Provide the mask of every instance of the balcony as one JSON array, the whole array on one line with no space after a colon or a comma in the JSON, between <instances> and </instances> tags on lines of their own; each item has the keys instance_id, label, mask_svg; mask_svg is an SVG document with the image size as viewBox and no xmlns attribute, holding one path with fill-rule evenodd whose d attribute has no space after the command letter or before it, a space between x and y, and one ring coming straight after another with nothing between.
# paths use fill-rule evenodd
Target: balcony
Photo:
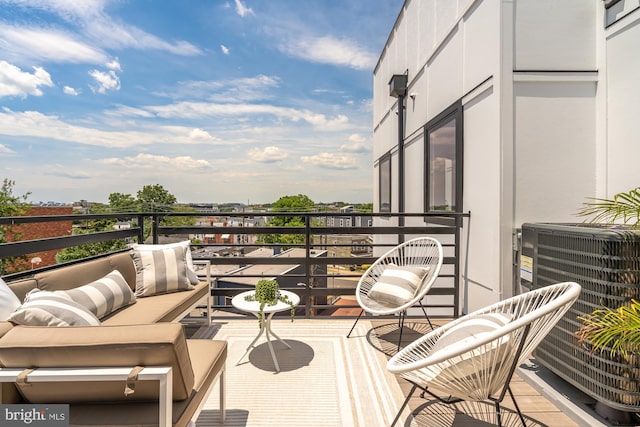
<instances>
[{"instance_id":1,"label":"balcony","mask_svg":"<svg viewBox=\"0 0 640 427\"><path fill-rule=\"evenodd\" d=\"M317 213L294 213L303 219L303 227L271 227L266 225L270 217L295 215L291 213L243 213L215 214L217 223L203 221L195 226L169 226L164 223L166 218L192 216L200 218L202 214L170 213L137 213L94 215L67 215L0 218L0 225L13 226L70 221L77 224L93 220L117 220L130 225L117 230L85 234L59 236L0 244L0 259L21 258L33 260L43 252L121 238L131 243L144 241L144 224L150 224L150 241L160 244L167 239L197 238L201 243L194 244L193 259L210 262L212 307L200 305L182 320L189 334L209 333L214 337L227 327L254 328L255 318L235 310L230 303L232 296L252 288L260 278L277 278L281 288L296 292L301 298L293 327L283 318L277 318L276 324L286 341L291 330L313 330L338 329L351 324L360 310L354 298L356 284L364 269L388 249L409 238L420 235L432 235L444 244L444 265L435 286L426 301L425 307L436 325L441 325L461 314L461 233L470 214L375 214ZM596 425L586 414L582 421L565 413L556 406L568 407L543 396L517 375L512 386L528 425L545 426ZM410 425L433 425L434 419L446 426L490 425L496 421L491 418L492 409L480 406L460 406L461 413L446 416L426 404L426 400L415 395L409 403L410 409L422 411ZM351 338L349 342L376 342L375 350L387 360L394 354L398 336L397 323L394 317L367 318L371 326L363 336ZM423 319L420 308L408 313L408 327L402 337L402 344L406 345L429 330ZM31 268L2 275L5 281L20 279L42 272L85 261L86 258L55 265L26 264ZM513 406L507 398L507 425L520 425L513 416ZM566 392L560 383L553 383L558 388L544 394L555 395L559 401ZM286 387L276 379L271 386L274 397L283 394L279 387ZM398 377L399 390L406 395L410 385ZM206 409L197 425L210 425ZM232 418L228 425L244 425L241 415L239 421ZM334 225L336 220L349 220L349 226ZM210 326L206 317L210 308L213 313ZM292 340L304 346L304 338ZM228 360L228 367L234 366L235 360ZM108 254L97 254L90 258L98 258ZM299 235L299 239L286 238ZM575 402L585 398L577 396Z\"/></svg>"}]
</instances>

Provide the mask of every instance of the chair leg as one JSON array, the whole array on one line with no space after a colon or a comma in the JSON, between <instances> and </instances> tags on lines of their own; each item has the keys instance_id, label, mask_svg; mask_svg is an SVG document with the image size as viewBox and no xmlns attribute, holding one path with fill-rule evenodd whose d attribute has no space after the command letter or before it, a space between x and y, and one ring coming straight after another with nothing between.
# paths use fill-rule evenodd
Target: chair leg
<instances>
[{"instance_id":1,"label":"chair leg","mask_svg":"<svg viewBox=\"0 0 640 427\"><path fill-rule=\"evenodd\" d=\"M502 427L501 412L500 403L497 401L495 401L496 412L497 420L497 425L500 427Z\"/></svg>"},{"instance_id":2,"label":"chair leg","mask_svg":"<svg viewBox=\"0 0 640 427\"><path fill-rule=\"evenodd\" d=\"M526 423L518 405L514 395L510 387L508 387L508 391L513 403L515 408L522 423L523 427L526 427Z\"/></svg>"},{"instance_id":3,"label":"chair leg","mask_svg":"<svg viewBox=\"0 0 640 427\"><path fill-rule=\"evenodd\" d=\"M422 310L430 326L431 330L434 330L434 328L430 320L429 316L428 316L424 307L421 301L420 303L419 303Z\"/></svg>"},{"instance_id":4,"label":"chair leg","mask_svg":"<svg viewBox=\"0 0 640 427\"><path fill-rule=\"evenodd\" d=\"M406 312L401 312L400 315L399 335L397 350L398 353L400 351L402 338L403 331L405 319Z\"/></svg>"},{"instance_id":5,"label":"chair leg","mask_svg":"<svg viewBox=\"0 0 640 427\"><path fill-rule=\"evenodd\" d=\"M394 426L399 419L403 410L404 410L417 387L417 385L413 384L412 388L403 403L396 416L390 426L390 427L394 427Z\"/></svg>"},{"instance_id":6,"label":"chair leg","mask_svg":"<svg viewBox=\"0 0 640 427\"><path fill-rule=\"evenodd\" d=\"M361 310L360 314L359 314L354 323L351 329L347 335L347 338L349 338L357 323L360 318L364 312L364 310Z\"/></svg>"}]
</instances>

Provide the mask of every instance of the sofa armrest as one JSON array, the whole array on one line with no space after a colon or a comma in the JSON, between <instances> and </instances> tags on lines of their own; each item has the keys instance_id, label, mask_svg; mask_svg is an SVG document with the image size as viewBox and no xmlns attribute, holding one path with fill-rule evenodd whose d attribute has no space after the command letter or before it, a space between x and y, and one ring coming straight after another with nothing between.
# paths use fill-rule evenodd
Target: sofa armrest
<instances>
[{"instance_id":1,"label":"sofa armrest","mask_svg":"<svg viewBox=\"0 0 640 427\"><path fill-rule=\"evenodd\" d=\"M203 266L205 274L204 273L206 283L209 285L209 289L207 299L207 313L208 325L212 325L212 303L211 290L213 282L211 276L211 262L207 260L193 260L194 266ZM196 274L200 277L201 269L198 269Z\"/></svg>"},{"instance_id":2,"label":"sofa armrest","mask_svg":"<svg viewBox=\"0 0 640 427\"><path fill-rule=\"evenodd\" d=\"M173 323L159 323L157 324L87 327L39 327L17 326L13 328L0 339L0 365L6 368L64 368L158 366L172 367L173 376L173 400L181 400L189 398L194 385L194 375L182 324ZM18 387L26 400L32 403L68 403L94 401L124 401L124 384L97 382L91 385L79 382L61 389L49 384L39 384L22 388ZM137 387L133 395L126 397L126 400L145 400L158 398L158 390L152 383L144 383Z\"/></svg>"},{"instance_id":3,"label":"sofa armrest","mask_svg":"<svg viewBox=\"0 0 640 427\"><path fill-rule=\"evenodd\" d=\"M134 367L123 367L121 368L43 368L36 369L26 375L25 379L29 384L38 383L55 383L68 382L111 381L126 382L131 372ZM137 373L137 381L159 381L159 427L168 427L172 425L172 369L168 367L147 367ZM20 368L0 368L0 382L16 382L24 369ZM3 397L0 393L0 402Z\"/></svg>"}]
</instances>

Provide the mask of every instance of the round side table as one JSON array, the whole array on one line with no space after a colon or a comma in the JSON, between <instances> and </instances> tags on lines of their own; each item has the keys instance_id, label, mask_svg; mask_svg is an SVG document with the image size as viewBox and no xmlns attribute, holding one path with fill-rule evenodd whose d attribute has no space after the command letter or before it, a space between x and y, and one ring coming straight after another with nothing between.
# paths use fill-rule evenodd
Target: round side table
<instances>
[{"instance_id":1,"label":"round side table","mask_svg":"<svg viewBox=\"0 0 640 427\"><path fill-rule=\"evenodd\" d=\"M278 301L276 304L271 306L265 305L263 309L264 318L258 334L248 347L245 352L237 362L237 366L255 345L255 344L264 332L265 333L269 349L277 372L281 371L280 370L272 344L271 335L274 337L288 348L292 348L271 330L271 321L275 313L291 309L291 305ZM254 294L254 291L246 291L237 295L232 298L232 306L241 311L253 313L258 319L260 311L260 303L256 301L246 301L244 297ZM295 308L299 304L300 300L298 295L290 291L280 290L280 293L288 298Z\"/></svg>"}]
</instances>

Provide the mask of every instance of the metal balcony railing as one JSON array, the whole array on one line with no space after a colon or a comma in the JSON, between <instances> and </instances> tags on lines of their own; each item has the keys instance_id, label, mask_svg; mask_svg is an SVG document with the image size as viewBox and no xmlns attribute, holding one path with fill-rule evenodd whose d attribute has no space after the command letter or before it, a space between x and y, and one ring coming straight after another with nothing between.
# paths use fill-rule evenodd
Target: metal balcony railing
<instances>
[{"instance_id":1,"label":"metal balcony railing","mask_svg":"<svg viewBox=\"0 0 640 427\"><path fill-rule=\"evenodd\" d=\"M233 295L251 288L259 278L277 278L281 288L294 291L302 297L298 314L308 318L319 316L351 316L344 309L359 308L353 296L357 282L365 268L390 248L412 237L430 235L441 241L445 252L443 267L436 283L424 304L439 316L456 317L460 312L460 236L464 221L470 217L469 213L383 213L287 212L173 213L131 213L8 217L0 218L0 227L70 221L77 225L92 220L116 220L128 223L130 228L85 234L76 234L5 243L0 244L0 258L33 257L42 252L119 239L132 243L144 241L144 223L149 224L150 230L147 242L162 243L168 239L192 239L194 259L208 261L211 266L213 310L233 312L229 302ZM10 281L30 276L37 273L107 255L99 254L92 257L5 274L4 281ZM268 225L276 217L299 217L303 225L276 227ZM166 224L174 217L195 217L196 226L171 226Z\"/></svg>"}]
</instances>

